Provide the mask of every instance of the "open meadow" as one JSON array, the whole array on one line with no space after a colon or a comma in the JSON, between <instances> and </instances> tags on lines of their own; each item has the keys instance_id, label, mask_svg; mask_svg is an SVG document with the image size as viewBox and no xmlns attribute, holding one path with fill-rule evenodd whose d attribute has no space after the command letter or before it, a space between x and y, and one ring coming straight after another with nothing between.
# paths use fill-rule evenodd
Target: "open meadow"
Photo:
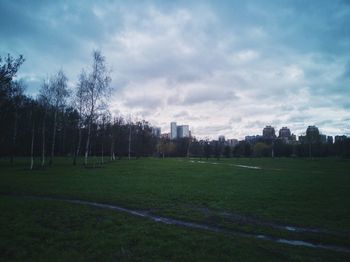
<instances>
[{"instance_id":1,"label":"open meadow","mask_svg":"<svg viewBox=\"0 0 350 262\"><path fill-rule=\"evenodd\" d=\"M312 159L233 158L216 160L175 158L169 159L146 158L135 160L117 160L96 168L84 168L81 164L73 166L70 159L56 158L53 166L45 169L29 170L28 159L17 159L12 167L6 159L0 160L0 205L1 209L0 224L0 260L13 261L63 261L97 260L106 261L260 261L272 260L285 261L291 260L316 261L350 261L350 160L336 158Z\"/></svg>"}]
</instances>

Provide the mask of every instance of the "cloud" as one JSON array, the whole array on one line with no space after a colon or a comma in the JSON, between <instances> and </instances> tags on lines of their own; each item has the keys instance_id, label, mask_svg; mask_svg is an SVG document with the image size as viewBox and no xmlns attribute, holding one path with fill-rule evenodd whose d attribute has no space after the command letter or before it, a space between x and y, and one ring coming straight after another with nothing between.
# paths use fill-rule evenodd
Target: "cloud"
<instances>
[{"instance_id":1,"label":"cloud","mask_svg":"<svg viewBox=\"0 0 350 262\"><path fill-rule=\"evenodd\" d=\"M205 87L199 86L195 86L194 88L190 88L186 93L184 96L183 105L187 105L189 106L194 105L199 103L216 102L223 102L236 100L239 98L233 93L235 92L227 90L224 87L222 91L214 86L203 86Z\"/></svg>"},{"instance_id":2,"label":"cloud","mask_svg":"<svg viewBox=\"0 0 350 262\"><path fill-rule=\"evenodd\" d=\"M0 46L3 53L24 54L27 60L17 75L28 83L28 93L35 95L43 78L62 68L66 72L73 88L81 68L90 69L92 49L98 48L102 50L112 71L114 93L110 100L112 112L146 119L162 128L163 132L168 132L170 121L179 121L189 125L195 135L214 138L221 134L230 137L242 138L249 134L259 134L266 124L275 125L276 131L282 126L289 126L295 134L303 133L309 124L318 124L321 130L333 135L348 131L349 125L345 118L349 115L350 53L350 5L345 1L319 1L316 9L313 3L295 1L282 3L270 0L262 2L256 1L236 2L230 1L191 3L180 1L164 2L152 1L146 2L102 1L97 4L92 1L1 1L0 33L3 37Z\"/></svg>"}]
</instances>

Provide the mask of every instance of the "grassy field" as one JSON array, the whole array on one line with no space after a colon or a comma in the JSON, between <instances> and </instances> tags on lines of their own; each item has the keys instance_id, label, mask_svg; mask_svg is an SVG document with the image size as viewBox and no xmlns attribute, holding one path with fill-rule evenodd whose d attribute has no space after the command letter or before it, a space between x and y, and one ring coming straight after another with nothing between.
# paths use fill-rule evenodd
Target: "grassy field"
<instances>
[{"instance_id":1,"label":"grassy field","mask_svg":"<svg viewBox=\"0 0 350 262\"><path fill-rule=\"evenodd\" d=\"M113 204L131 209L148 211L155 215L218 226L237 232L269 235L277 238L296 239L315 243L336 245L350 248L350 161L342 159L229 159L201 161L197 159L156 159L120 160L109 163L100 168L86 169L81 166L72 167L70 159L56 159L54 166L43 170L29 171L27 160L21 158L13 167L5 160L0 161L0 198L1 214L0 259L9 261L18 260L64 260L167 261L248 261L274 260L281 261L292 260L315 261L349 261L350 253L303 247L296 247L265 240L235 236L201 230L161 224L145 219L114 211L44 199L32 199L20 195L47 196L68 199L79 199ZM302 227L311 230L304 233L279 229L284 226Z\"/></svg>"}]
</instances>

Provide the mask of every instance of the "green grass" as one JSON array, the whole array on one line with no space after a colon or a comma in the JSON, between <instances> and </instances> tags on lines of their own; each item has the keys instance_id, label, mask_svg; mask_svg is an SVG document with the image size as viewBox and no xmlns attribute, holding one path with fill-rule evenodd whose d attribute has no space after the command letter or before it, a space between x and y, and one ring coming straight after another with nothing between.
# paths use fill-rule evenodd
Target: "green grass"
<instances>
[{"instance_id":1,"label":"green grass","mask_svg":"<svg viewBox=\"0 0 350 262\"><path fill-rule=\"evenodd\" d=\"M208 160L219 164L199 163L192 163L184 159L158 159L120 160L106 164L102 168L85 169L81 166L72 167L70 159L56 159L54 166L43 170L31 171L27 169L28 160L24 159L17 160L16 165L10 166L6 161L0 161L0 191L3 195L10 193L60 197L89 200L105 203L111 203L134 209L150 210L155 214L182 219L216 224L246 232L268 233L281 237L297 237L294 233L278 232L269 228L228 222L219 217L211 216L200 210L206 208L219 213L223 211L238 213L260 219L301 226L322 228L343 233L346 237L324 236L302 236L305 240L327 241L349 247L350 217L350 161L332 158L322 159L237 159ZM55 258L59 260L118 260L179 261L258 260L275 260L344 261L349 260L349 254L298 247L291 247L266 241L235 237L159 224L131 216L110 211L64 203L2 196L1 201L1 247L0 252L6 260L51 260ZM262 167L264 169L256 170L233 166L237 164Z\"/></svg>"}]
</instances>

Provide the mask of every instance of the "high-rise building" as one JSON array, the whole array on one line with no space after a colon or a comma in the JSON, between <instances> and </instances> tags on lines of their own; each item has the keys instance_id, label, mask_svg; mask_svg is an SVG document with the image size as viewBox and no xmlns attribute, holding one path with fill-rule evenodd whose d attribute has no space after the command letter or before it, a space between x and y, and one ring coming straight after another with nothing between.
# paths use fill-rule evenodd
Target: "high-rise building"
<instances>
[{"instance_id":1,"label":"high-rise building","mask_svg":"<svg viewBox=\"0 0 350 262\"><path fill-rule=\"evenodd\" d=\"M323 142L327 140L326 139L324 135L321 136L319 130L316 126L308 126L308 128L306 130L306 135L302 136L299 136L299 139L300 143L305 144L312 143L317 143L321 142L321 137L323 141Z\"/></svg>"},{"instance_id":2,"label":"high-rise building","mask_svg":"<svg viewBox=\"0 0 350 262\"><path fill-rule=\"evenodd\" d=\"M289 128L287 127L282 127L279 131L279 138L288 138L286 139L290 138L291 134L291 132Z\"/></svg>"},{"instance_id":3,"label":"high-rise building","mask_svg":"<svg viewBox=\"0 0 350 262\"><path fill-rule=\"evenodd\" d=\"M190 137L190 134L189 125L183 125L183 137Z\"/></svg>"},{"instance_id":4,"label":"high-rise building","mask_svg":"<svg viewBox=\"0 0 350 262\"><path fill-rule=\"evenodd\" d=\"M321 138L319 130L316 126L308 126L308 128L306 130L306 135L307 141L312 143L317 143L321 141Z\"/></svg>"},{"instance_id":5,"label":"high-rise building","mask_svg":"<svg viewBox=\"0 0 350 262\"><path fill-rule=\"evenodd\" d=\"M218 141L224 143L225 141L225 136L224 135L220 135L218 138Z\"/></svg>"},{"instance_id":6,"label":"high-rise building","mask_svg":"<svg viewBox=\"0 0 350 262\"><path fill-rule=\"evenodd\" d=\"M171 122L170 129L171 139L175 139L179 138L190 137L190 134L189 125L177 125L176 122Z\"/></svg>"},{"instance_id":7,"label":"high-rise building","mask_svg":"<svg viewBox=\"0 0 350 262\"><path fill-rule=\"evenodd\" d=\"M238 140L236 139L227 139L226 141L227 145L231 146L229 147L234 147L238 144Z\"/></svg>"},{"instance_id":8,"label":"high-rise building","mask_svg":"<svg viewBox=\"0 0 350 262\"><path fill-rule=\"evenodd\" d=\"M263 138L268 139L272 139L276 138L275 131L275 129L271 126L266 126L263 130Z\"/></svg>"},{"instance_id":9,"label":"high-rise building","mask_svg":"<svg viewBox=\"0 0 350 262\"><path fill-rule=\"evenodd\" d=\"M279 136L278 138L282 140L285 143L290 143L295 142L296 138L295 139L295 135L291 134L291 132L289 128L287 127L282 127L279 131Z\"/></svg>"},{"instance_id":10,"label":"high-rise building","mask_svg":"<svg viewBox=\"0 0 350 262\"><path fill-rule=\"evenodd\" d=\"M345 141L346 141L347 137L344 135L339 135L335 136L335 143L339 143Z\"/></svg>"},{"instance_id":11,"label":"high-rise building","mask_svg":"<svg viewBox=\"0 0 350 262\"><path fill-rule=\"evenodd\" d=\"M177 126L176 122L171 122L170 129L170 138L172 139L176 139L177 137Z\"/></svg>"},{"instance_id":12,"label":"high-rise building","mask_svg":"<svg viewBox=\"0 0 350 262\"><path fill-rule=\"evenodd\" d=\"M183 138L191 136L189 134L189 126L187 125L180 125L182 126L177 126L177 138Z\"/></svg>"},{"instance_id":13,"label":"high-rise building","mask_svg":"<svg viewBox=\"0 0 350 262\"><path fill-rule=\"evenodd\" d=\"M309 137L318 137L320 134L319 129L315 126L308 126L307 130L306 131L306 136Z\"/></svg>"},{"instance_id":14,"label":"high-rise building","mask_svg":"<svg viewBox=\"0 0 350 262\"><path fill-rule=\"evenodd\" d=\"M327 144L333 144L333 136L327 136Z\"/></svg>"}]
</instances>

